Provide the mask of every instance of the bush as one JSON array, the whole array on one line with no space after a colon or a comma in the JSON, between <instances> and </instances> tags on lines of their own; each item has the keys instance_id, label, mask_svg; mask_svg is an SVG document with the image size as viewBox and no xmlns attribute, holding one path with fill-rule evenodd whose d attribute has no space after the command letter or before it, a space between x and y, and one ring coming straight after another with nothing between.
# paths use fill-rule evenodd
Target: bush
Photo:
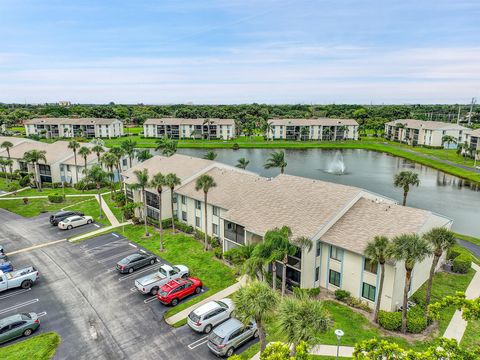
<instances>
[{"instance_id":1,"label":"bush","mask_svg":"<svg viewBox=\"0 0 480 360\"><path fill-rule=\"evenodd\" d=\"M348 298L351 297L350 294L351 296L350 292L344 290L340 290L340 289L335 291L335 298L340 301L344 301Z\"/></svg>"},{"instance_id":2,"label":"bush","mask_svg":"<svg viewBox=\"0 0 480 360\"><path fill-rule=\"evenodd\" d=\"M141 221L138 217L134 216L132 217L131 218L131 219L134 225L138 225L142 222Z\"/></svg>"},{"instance_id":3,"label":"bush","mask_svg":"<svg viewBox=\"0 0 480 360\"><path fill-rule=\"evenodd\" d=\"M122 207L123 214L125 219L127 220L132 219L134 215L134 211L136 207L135 203L131 202L127 203Z\"/></svg>"},{"instance_id":4,"label":"bush","mask_svg":"<svg viewBox=\"0 0 480 360\"><path fill-rule=\"evenodd\" d=\"M232 146L233 151L234 150L238 150L240 147L238 143L234 143Z\"/></svg>"},{"instance_id":5,"label":"bush","mask_svg":"<svg viewBox=\"0 0 480 360\"><path fill-rule=\"evenodd\" d=\"M372 310L368 304L368 303L361 300L355 297L349 296L345 299L345 301L349 306L363 310L367 312L371 312Z\"/></svg>"},{"instance_id":6,"label":"bush","mask_svg":"<svg viewBox=\"0 0 480 360\"><path fill-rule=\"evenodd\" d=\"M214 247L213 250L214 256L218 258L219 259L223 258L222 257L222 248L217 246L218 247Z\"/></svg>"},{"instance_id":7,"label":"bush","mask_svg":"<svg viewBox=\"0 0 480 360\"><path fill-rule=\"evenodd\" d=\"M400 312L389 312L381 310L380 309L379 316L379 323L384 329L392 331L397 331L401 328L402 318L402 313Z\"/></svg>"},{"instance_id":8,"label":"bush","mask_svg":"<svg viewBox=\"0 0 480 360\"><path fill-rule=\"evenodd\" d=\"M122 207L125 205L127 199L126 198L125 194L122 192L116 192L118 193L114 194L113 200L114 200L117 206Z\"/></svg>"},{"instance_id":9,"label":"bush","mask_svg":"<svg viewBox=\"0 0 480 360\"><path fill-rule=\"evenodd\" d=\"M188 234L192 234L194 232L194 228L191 226L178 221L175 221L175 225L176 229L177 229L183 232Z\"/></svg>"},{"instance_id":10,"label":"bush","mask_svg":"<svg viewBox=\"0 0 480 360\"><path fill-rule=\"evenodd\" d=\"M23 202L26 206L29 202L29 199L25 197L24 199L23 197Z\"/></svg>"},{"instance_id":11,"label":"bush","mask_svg":"<svg viewBox=\"0 0 480 360\"><path fill-rule=\"evenodd\" d=\"M320 293L320 288L301 289L302 288L297 287L293 287L293 291L294 295L298 297L305 296L312 298L313 298L317 297Z\"/></svg>"},{"instance_id":12,"label":"bush","mask_svg":"<svg viewBox=\"0 0 480 360\"><path fill-rule=\"evenodd\" d=\"M8 186L8 191L11 192L17 191L19 188L19 186L15 183L10 183Z\"/></svg>"},{"instance_id":13,"label":"bush","mask_svg":"<svg viewBox=\"0 0 480 360\"><path fill-rule=\"evenodd\" d=\"M407 332L415 334L420 333L424 331L428 325L425 311L422 307L417 305L417 306L410 308L407 314Z\"/></svg>"},{"instance_id":14,"label":"bush","mask_svg":"<svg viewBox=\"0 0 480 360\"><path fill-rule=\"evenodd\" d=\"M460 252L454 248L450 248L447 252L447 258L448 260L452 260L459 256L460 254Z\"/></svg>"},{"instance_id":15,"label":"bush","mask_svg":"<svg viewBox=\"0 0 480 360\"><path fill-rule=\"evenodd\" d=\"M30 179L29 175L26 175L24 176L20 179L19 184L20 186L25 187L29 185L30 183Z\"/></svg>"},{"instance_id":16,"label":"bush","mask_svg":"<svg viewBox=\"0 0 480 360\"><path fill-rule=\"evenodd\" d=\"M62 203L64 201L64 197L63 196L56 193L48 196L48 199L50 203Z\"/></svg>"},{"instance_id":17,"label":"bush","mask_svg":"<svg viewBox=\"0 0 480 360\"><path fill-rule=\"evenodd\" d=\"M470 255L466 254L462 254L458 256L453 260L452 269L453 272L464 274L468 272L468 271L471 267L472 262L472 258Z\"/></svg>"}]
</instances>

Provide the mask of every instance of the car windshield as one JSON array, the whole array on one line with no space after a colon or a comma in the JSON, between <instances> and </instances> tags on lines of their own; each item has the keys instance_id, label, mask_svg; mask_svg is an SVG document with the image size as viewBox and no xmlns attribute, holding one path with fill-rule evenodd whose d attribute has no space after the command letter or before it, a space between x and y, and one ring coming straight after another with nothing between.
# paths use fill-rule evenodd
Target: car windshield
<instances>
[{"instance_id":1,"label":"car windshield","mask_svg":"<svg viewBox=\"0 0 480 360\"><path fill-rule=\"evenodd\" d=\"M188 317L194 322L198 322L200 320L200 316L199 316L192 311L189 315Z\"/></svg>"},{"instance_id":2,"label":"car windshield","mask_svg":"<svg viewBox=\"0 0 480 360\"><path fill-rule=\"evenodd\" d=\"M178 273L182 272L181 271L178 267L174 266L173 265L173 270Z\"/></svg>"},{"instance_id":3,"label":"car windshield","mask_svg":"<svg viewBox=\"0 0 480 360\"><path fill-rule=\"evenodd\" d=\"M21 314L22 320L31 320L31 315L27 313L23 313Z\"/></svg>"},{"instance_id":4,"label":"car windshield","mask_svg":"<svg viewBox=\"0 0 480 360\"><path fill-rule=\"evenodd\" d=\"M168 292L164 290L160 290L159 292L160 296L164 297L168 295Z\"/></svg>"},{"instance_id":5,"label":"car windshield","mask_svg":"<svg viewBox=\"0 0 480 360\"><path fill-rule=\"evenodd\" d=\"M216 345L221 345L225 339L220 336L213 332L213 333L210 334L209 339L210 341Z\"/></svg>"},{"instance_id":6,"label":"car windshield","mask_svg":"<svg viewBox=\"0 0 480 360\"><path fill-rule=\"evenodd\" d=\"M216 303L220 306L224 308L228 308L227 304L223 303L225 302L220 301L216 301Z\"/></svg>"},{"instance_id":7,"label":"car windshield","mask_svg":"<svg viewBox=\"0 0 480 360\"><path fill-rule=\"evenodd\" d=\"M162 267L161 266L158 270L159 273L165 277L167 276L167 271Z\"/></svg>"},{"instance_id":8,"label":"car windshield","mask_svg":"<svg viewBox=\"0 0 480 360\"><path fill-rule=\"evenodd\" d=\"M119 261L119 264L127 264L129 263L131 259L130 257L126 257Z\"/></svg>"}]
</instances>

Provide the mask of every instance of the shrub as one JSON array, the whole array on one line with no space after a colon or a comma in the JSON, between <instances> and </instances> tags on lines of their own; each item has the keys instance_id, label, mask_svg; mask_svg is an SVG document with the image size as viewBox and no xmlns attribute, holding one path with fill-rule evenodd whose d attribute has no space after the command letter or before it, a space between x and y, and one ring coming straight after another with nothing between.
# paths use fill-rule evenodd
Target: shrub
<instances>
[{"instance_id":1,"label":"shrub","mask_svg":"<svg viewBox=\"0 0 480 360\"><path fill-rule=\"evenodd\" d=\"M238 143L234 143L232 146L233 151L234 150L238 150L240 147Z\"/></svg>"},{"instance_id":2,"label":"shrub","mask_svg":"<svg viewBox=\"0 0 480 360\"><path fill-rule=\"evenodd\" d=\"M11 192L17 191L19 188L19 186L15 183L10 183L8 186L8 191Z\"/></svg>"},{"instance_id":3,"label":"shrub","mask_svg":"<svg viewBox=\"0 0 480 360\"><path fill-rule=\"evenodd\" d=\"M126 220L131 219L132 219L134 215L134 211L136 207L135 203L131 202L127 203L122 207L122 209L124 217Z\"/></svg>"},{"instance_id":4,"label":"shrub","mask_svg":"<svg viewBox=\"0 0 480 360\"><path fill-rule=\"evenodd\" d=\"M125 205L126 201L126 197L124 193L122 192L117 192L114 196L113 198L117 206L123 207Z\"/></svg>"},{"instance_id":5,"label":"shrub","mask_svg":"<svg viewBox=\"0 0 480 360\"><path fill-rule=\"evenodd\" d=\"M320 288L316 288L302 289L298 287L294 286L296 287L293 287L293 291L294 295L298 297L305 296L313 298L317 297L320 293Z\"/></svg>"},{"instance_id":6,"label":"shrub","mask_svg":"<svg viewBox=\"0 0 480 360\"><path fill-rule=\"evenodd\" d=\"M218 258L219 259L223 258L222 257L222 248L217 246L218 247L214 247L213 250L214 256Z\"/></svg>"},{"instance_id":7,"label":"shrub","mask_svg":"<svg viewBox=\"0 0 480 360\"><path fill-rule=\"evenodd\" d=\"M26 206L29 202L29 199L25 197L24 199L23 197L23 202Z\"/></svg>"},{"instance_id":8,"label":"shrub","mask_svg":"<svg viewBox=\"0 0 480 360\"><path fill-rule=\"evenodd\" d=\"M417 306L410 308L407 314L407 332L415 334L420 333L424 331L428 325L425 311L422 307L417 305Z\"/></svg>"},{"instance_id":9,"label":"shrub","mask_svg":"<svg viewBox=\"0 0 480 360\"><path fill-rule=\"evenodd\" d=\"M350 292L343 290L340 289L335 291L335 298L338 300L342 301L346 301L347 298L351 297L350 294L351 296Z\"/></svg>"},{"instance_id":10,"label":"shrub","mask_svg":"<svg viewBox=\"0 0 480 360\"><path fill-rule=\"evenodd\" d=\"M401 312L389 312L381 310L379 313L379 323L384 329L392 331L398 331L401 327L402 320L402 316Z\"/></svg>"},{"instance_id":11,"label":"shrub","mask_svg":"<svg viewBox=\"0 0 480 360\"><path fill-rule=\"evenodd\" d=\"M472 262L472 258L470 255L466 254L462 254L458 256L453 260L452 269L455 272L464 274L468 272L468 271L471 267Z\"/></svg>"},{"instance_id":12,"label":"shrub","mask_svg":"<svg viewBox=\"0 0 480 360\"><path fill-rule=\"evenodd\" d=\"M58 194L59 193L54 193L56 194L49 195L48 198L49 202L54 203L62 203L64 200L63 196Z\"/></svg>"},{"instance_id":13,"label":"shrub","mask_svg":"<svg viewBox=\"0 0 480 360\"><path fill-rule=\"evenodd\" d=\"M131 219L134 225L138 225L142 222L141 221L138 217L134 216L132 216Z\"/></svg>"},{"instance_id":14,"label":"shrub","mask_svg":"<svg viewBox=\"0 0 480 360\"><path fill-rule=\"evenodd\" d=\"M448 260L452 260L459 256L460 254L460 252L454 248L450 248L447 252L447 258Z\"/></svg>"},{"instance_id":15,"label":"shrub","mask_svg":"<svg viewBox=\"0 0 480 360\"><path fill-rule=\"evenodd\" d=\"M177 229L183 232L188 234L192 234L194 232L194 228L191 226L178 221L175 221L175 225L176 229Z\"/></svg>"},{"instance_id":16,"label":"shrub","mask_svg":"<svg viewBox=\"0 0 480 360\"><path fill-rule=\"evenodd\" d=\"M20 179L19 184L20 186L25 187L29 185L30 183L30 179L29 175L26 175L24 176Z\"/></svg>"}]
</instances>

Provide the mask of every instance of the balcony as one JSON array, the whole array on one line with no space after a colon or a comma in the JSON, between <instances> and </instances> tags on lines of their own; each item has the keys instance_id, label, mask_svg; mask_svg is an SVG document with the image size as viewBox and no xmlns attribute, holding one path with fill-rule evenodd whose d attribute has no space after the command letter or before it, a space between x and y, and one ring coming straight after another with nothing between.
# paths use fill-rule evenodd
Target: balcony
<instances>
[{"instance_id":1,"label":"balcony","mask_svg":"<svg viewBox=\"0 0 480 360\"><path fill-rule=\"evenodd\" d=\"M231 222L225 221L224 224L224 238L241 245L245 245L245 242L244 227Z\"/></svg>"}]
</instances>

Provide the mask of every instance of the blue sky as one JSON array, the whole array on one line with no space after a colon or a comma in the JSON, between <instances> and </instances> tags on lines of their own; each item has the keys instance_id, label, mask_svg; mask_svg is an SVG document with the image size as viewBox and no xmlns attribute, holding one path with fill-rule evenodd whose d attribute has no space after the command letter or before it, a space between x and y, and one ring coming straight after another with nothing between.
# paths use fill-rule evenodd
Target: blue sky
<instances>
[{"instance_id":1,"label":"blue sky","mask_svg":"<svg viewBox=\"0 0 480 360\"><path fill-rule=\"evenodd\" d=\"M0 0L0 101L37 103L64 100L85 103L142 103L155 104L178 103L375 103L466 103L474 96L480 96L480 2L476 0L357 1L281 0L81 1L8 1Z\"/></svg>"}]
</instances>

